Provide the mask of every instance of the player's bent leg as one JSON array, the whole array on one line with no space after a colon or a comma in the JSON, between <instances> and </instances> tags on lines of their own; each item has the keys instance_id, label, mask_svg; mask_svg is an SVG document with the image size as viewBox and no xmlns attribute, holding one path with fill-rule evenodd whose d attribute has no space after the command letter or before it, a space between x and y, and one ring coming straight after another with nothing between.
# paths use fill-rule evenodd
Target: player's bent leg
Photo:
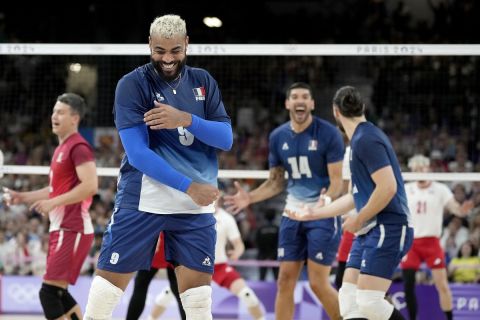
<instances>
[{"instance_id":1,"label":"player's bent leg","mask_svg":"<svg viewBox=\"0 0 480 320\"><path fill-rule=\"evenodd\" d=\"M180 295L182 302L183 307L185 311L187 320L212 320L211 307L212 301L211 297L212 291L211 287L208 285L203 285L203 286L191 288L181 293Z\"/></svg>"},{"instance_id":2,"label":"player's bent leg","mask_svg":"<svg viewBox=\"0 0 480 320\"><path fill-rule=\"evenodd\" d=\"M356 300L360 312L365 315L366 318L370 320L402 320L404 319L400 312L394 308L395 307L385 299L385 295L391 284L391 280L381 277L364 274L360 274L358 278L357 287L357 296Z\"/></svg>"},{"instance_id":3,"label":"player's bent leg","mask_svg":"<svg viewBox=\"0 0 480 320\"><path fill-rule=\"evenodd\" d=\"M63 288L45 283L43 283L41 288L39 292L39 296L40 300L46 319L62 319L66 311L63 306L61 298L64 292Z\"/></svg>"},{"instance_id":4,"label":"player's bent leg","mask_svg":"<svg viewBox=\"0 0 480 320\"><path fill-rule=\"evenodd\" d=\"M360 312L365 315L366 318L370 320L386 320L390 319L392 314L394 310L394 307L384 299L385 295L385 291L371 290L357 290L357 295L356 299Z\"/></svg>"},{"instance_id":5,"label":"player's bent leg","mask_svg":"<svg viewBox=\"0 0 480 320\"><path fill-rule=\"evenodd\" d=\"M404 285L405 299L408 311L409 318L415 320L417 312L417 300L415 292L415 288L416 278L415 279L416 269L402 269L402 276Z\"/></svg>"},{"instance_id":6,"label":"player's bent leg","mask_svg":"<svg viewBox=\"0 0 480 320\"><path fill-rule=\"evenodd\" d=\"M289 320L293 318L294 310L294 290L301 271L304 263L303 261L281 261L280 263L279 276L277 282L277 291L275 303L275 316L277 320Z\"/></svg>"},{"instance_id":7,"label":"player's bent leg","mask_svg":"<svg viewBox=\"0 0 480 320\"><path fill-rule=\"evenodd\" d=\"M120 299L129 281L133 275L133 273L121 274L98 269L97 274L94 278L90 289L85 313L84 320L107 320L111 319L113 311Z\"/></svg>"},{"instance_id":8,"label":"player's bent leg","mask_svg":"<svg viewBox=\"0 0 480 320\"><path fill-rule=\"evenodd\" d=\"M261 303L258 298L254 291L248 286L244 280L240 278L234 281L230 286L230 291L236 295L239 299L248 309L253 318L259 320L265 320L264 315L262 309Z\"/></svg>"},{"instance_id":9,"label":"player's bent leg","mask_svg":"<svg viewBox=\"0 0 480 320\"><path fill-rule=\"evenodd\" d=\"M187 320L207 320L212 319L211 306L212 301L211 296L212 290L210 286L211 278L211 274L204 272L194 270L181 265L175 268L180 296Z\"/></svg>"},{"instance_id":10,"label":"player's bent leg","mask_svg":"<svg viewBox=\"0 0 480 320\"><path fill-rule=\"evenodd\" d=\"M451 290L450 289L448 283L447 273L445 268L440 268L436 269L432 269L432 277L435 285L438 291L441 309L446 313L447 317L451 319L451 315L453 307Z\"/></svg>"},{"instance_id":11,"label":"player's bent leg","mask_svg":"<svg viewBox=\"0 0 480 320\"><path fill-rule=\"evenodd\" d=\"M157 319L163 314L175 297L170 287L165 287L155 298L153 307L149 317L148 320L153 320Z\"/></svg>"},{"instance_id":12,"label":"player's bent leg","mask_svg":"<svg viewBox=\"0 0 480 320\"><path fill-rule=\"evenodd\" d=\"M340 319L340 315L338 297L338 292L332 286L330 282L329 277L331 269L331 265L325 265L317 263L310 259L308 259L308 273L309 283L312 290L321 302L331 320Z\"/></svg>"},{"instance_id":13,"label":"player's bent leg","mask_svg":"<svg viewBox=\"0 0 480 320\"><path fill-rule=\"evenodd\" d=\"M76 301L71 295L67 289L66 288L64 294L62 297L62 304L66 312L65 314L68 320L79 320L83 318L82 312L80 307Z\"/></svg>"},{"instance_id":14,"label":"player's bent leg","mask_svg":"<svg viewBox=\"0 0 480 320\"><path fill-rule=\"evenodd\" d=\"M356 300L357 285L356 284L360 273L359 269L353 268L346 268L342 281L342 285L339 290L338 296L339 302L339 308L341 316L345 319L367 319L364 315L360 313Z\"/></svg>"}]
</instances>

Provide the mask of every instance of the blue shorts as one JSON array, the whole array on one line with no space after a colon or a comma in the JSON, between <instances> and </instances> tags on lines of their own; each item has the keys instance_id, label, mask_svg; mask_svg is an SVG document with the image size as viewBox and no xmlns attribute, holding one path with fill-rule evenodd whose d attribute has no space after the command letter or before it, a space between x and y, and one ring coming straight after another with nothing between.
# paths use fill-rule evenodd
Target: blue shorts
<instances>
[{"instance_id":1,"label":"blue shorts","mask_svg":"<svg viewBox=\"0 0 480 320\"><path fill-rule=\"evenodd\" d=\"M283 261L304 261L308 259L323 265L331 265L335 258L340 241L341 234L339 218L335 218L303 222L293 220L287 217L283 216L281 222L279 234L278 260Z\"/></svg>"},{"instance_id":2,"label":"blue shorts","mask_svg":"<svg viewBox=\"0 0 480 320\"><path fill-rule=\"evenodd\" d=\"M113 272L126 273L150 269L151 264L160 232L164 230L165 248L165 258L174 264L182 265L191 269L212 274L214 269L216 233L216 220L212 214L153 214L136 210L119 208L113 213L109 224L103 236L103 242L97 266L100 269Z\"/></svg>"},{"instance_id":3,"label":"blue shorts","mask_svg":"<svg viewBox=\"0 0 480 320\"><path fill-rule=\"evenodd\" d=\"M352 268L359 269L361 273L379 277L387 279L391 279L395 270L399 264L403 256L407 253L411 246L413 241L413 229L403 224L399 225L389 224L379 224L373 228L366 234L357 236L354 240L345 268Z\"/></svg>"}]
</instances>

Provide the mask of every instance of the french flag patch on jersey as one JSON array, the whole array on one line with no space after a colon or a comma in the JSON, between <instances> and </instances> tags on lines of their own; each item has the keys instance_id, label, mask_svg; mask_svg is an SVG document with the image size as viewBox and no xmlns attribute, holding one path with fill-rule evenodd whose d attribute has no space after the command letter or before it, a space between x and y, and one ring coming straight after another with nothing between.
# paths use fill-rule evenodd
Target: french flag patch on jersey
<instances>
[{"instance_id":1,"label":"french flag patch on jersey","mask_svg":"<svg viewBox=\"0 0 480 320\"><path fill-rule=\"evenodd\" d=\"M203 101L205 100L206 92L204 87L202 86L203 87L193 88L193 90L196 101Z\"/></svg>"}]
</instances>

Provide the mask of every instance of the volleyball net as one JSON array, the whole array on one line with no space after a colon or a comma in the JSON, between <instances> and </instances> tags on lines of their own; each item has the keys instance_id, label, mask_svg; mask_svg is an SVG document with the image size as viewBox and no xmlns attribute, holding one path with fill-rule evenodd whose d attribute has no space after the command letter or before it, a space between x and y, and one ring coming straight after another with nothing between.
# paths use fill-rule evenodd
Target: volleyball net
<instances>
[{"instance_id":1,"label":"volleyball net","mask_svg":"<svg viewBox=\"0 0 480 320\"><path fill-rule=\"evenodd\" d=\"M291 82L304 81L314 86L315 114L332 121L331 102L334 92L341 86L349 84L358 87L367 102L367 118L378 125L389 135L404 170L409 157L417 153L428 155L433 159L435 173L428 174L429 179L447 181L479 181L479 159L480 147L477 141L480 135L479 88L480 45L428 45L414 44L382 45L378 44L334 45L191 44L188 48L188 64L208 70L218 82L233 125L236 139L233 152L235 159L225 155L220 159L220 178L243 179L264 179L268 177L265 146L260 145L272 128L288 119L284 106L285 90ZM99 176L115 176L122 151L113 123L112 110L116 82L125 74L149 61L149 49L147 44L29 44L8 43L0 45L0 104L2 112L0 123L0 149L4 151L6 165L1 169L5 174L47 174L48 168L39 166L48 164L50 154L56 143L50 131L49 117L57 95L67 91L75 92L85 97L90 109L80 131L97 149L105 152L97 164ZM425 176L405 172L405 180L415 180Z\"/></svg>"}]
</instances>

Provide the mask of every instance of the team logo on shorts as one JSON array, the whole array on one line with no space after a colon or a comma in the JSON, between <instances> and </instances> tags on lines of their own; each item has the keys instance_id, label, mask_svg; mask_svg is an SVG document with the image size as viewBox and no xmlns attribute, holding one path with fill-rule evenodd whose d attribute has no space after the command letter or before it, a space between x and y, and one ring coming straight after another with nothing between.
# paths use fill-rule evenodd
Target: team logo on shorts
<instances>
[{"instance_id":1,"label":"team logo on shorts","mask_svg":"<svg viewBox=\"0 0 480 320\"><path fill-rule=\"evenodd\" d=\"M318 252L315 257L317 260L323 260L323 253L322 252Z\"/></svg>"},{"instance_id":2,"label":"team logo on shorts","mask_svg":"<svg viewBox=\"0 0 480 320\"><path fill-rule=\"evenodd\" d=\"M207 266L211 266L211 261L209 257L207 256L204 260L202 264L202 265Z\"/></svg>"},{"instance_id":3,"label":"team logo on shorts","mask_svg":"<svg viewBox=\"0 0 480 320\"><path fill-rule=\"evenodd\" d=\"M277 255L278 253L278 257L284 257L285 253L285 252L284 248L278 248Z\"/></svg>"}]
</instances>

